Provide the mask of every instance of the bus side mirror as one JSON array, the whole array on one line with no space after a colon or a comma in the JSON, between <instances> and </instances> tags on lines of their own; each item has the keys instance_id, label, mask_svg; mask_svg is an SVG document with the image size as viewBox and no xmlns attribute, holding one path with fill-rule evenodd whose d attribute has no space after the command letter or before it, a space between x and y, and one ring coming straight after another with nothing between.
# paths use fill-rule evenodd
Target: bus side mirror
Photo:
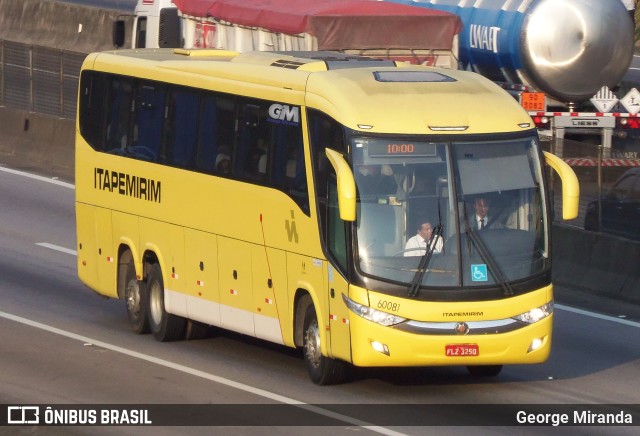
<instances>
[{"instance_id":1,"label":"bus side mirror","mask_svg":"<svg viewBox=\"0 0 640 436\"><path fill-rule=\"evenodd\" d=\"M125 42L125 20L116 20L113 25L112 38L113 45L117 48L123 47Z\"/></svg>"},{"instance_id":2,"label":"bus side mirror","mask_svg":"<svg viewBox=\"0 0 640 436\"><path fill-rule=\"evenodd\" d=\"M345 221L355 221L356 217L356 193L355 180L351 169L340 153L331 149L327 148L326 154L337 175L337 189L340 218Z\"/></svg>"},{"instance_id":3,"label":"bus side mirror","mask_svg":"<svg viewBox=\"0 0 640 436\"><path fill-rule=\"evenodd\" d=\"M577 177L571 167L558 157L548 152L544 152L545 159L548 165L552 167L557 172L561 179L562 183L562 215L564 220L568 220L576 218L578 215L579 203L579 185Z\"/></svg>"}]
</instances>

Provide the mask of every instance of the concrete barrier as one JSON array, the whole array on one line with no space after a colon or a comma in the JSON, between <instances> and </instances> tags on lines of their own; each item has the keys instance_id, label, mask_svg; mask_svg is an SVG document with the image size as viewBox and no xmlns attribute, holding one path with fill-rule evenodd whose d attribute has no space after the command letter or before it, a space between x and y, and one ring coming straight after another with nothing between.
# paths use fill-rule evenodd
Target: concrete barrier
<instances>
[{"instance_id":1,"label":"concrete barrier","mask_svg":"<svg viewBox=\"0 0 640 436\"><path fill-rule=\"evenodd\" d=\"M122 12L82 6L74 4L44 0L0 0L0 39L84 53L113 49L112 34L113 23ZM130 29L130 25L125 28Z\"/></svg>"},{"instance_id":2,"label":"concrete barrier","mask_svg":"<svg viewBox=\"0 0 640 436\"><path fill-rule=\"evenodd\" d=\"M621 301L625 301L636 304L640 304L640 242L631 241L626 239L602 233L589 232L581 229L560 224L553 224L553 277L555 283L601 296L611 297Z\"/></svg>"},{"instance_id":3,"label":"concrete barrier","mask_svg":"<svg viewBox=\"0 0 640 436\"><path fill-rule=\"evenodd\" d=\"M0 107L0 161L9 162L25 169L39 169L68 180L73 180L74 160L75 121L12 109Z\"/></svg>"}]
</instances>

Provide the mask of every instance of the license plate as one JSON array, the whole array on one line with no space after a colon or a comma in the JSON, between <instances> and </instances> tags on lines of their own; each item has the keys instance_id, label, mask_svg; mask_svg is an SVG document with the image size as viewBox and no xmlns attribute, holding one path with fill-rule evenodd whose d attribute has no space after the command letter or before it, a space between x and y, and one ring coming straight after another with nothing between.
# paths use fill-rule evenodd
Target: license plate
<instances>
[{"instance_id":1,"label":"license plate","mask_svg":"<svg viewBox=\"0 0 640 436\"><path fill-rule=\"evenodd\" d=\"M452 357L468 357L479 356L479 348L478 344L452 344L448 345L445 345L445 355Z\"/></svg>"}]
</instances>

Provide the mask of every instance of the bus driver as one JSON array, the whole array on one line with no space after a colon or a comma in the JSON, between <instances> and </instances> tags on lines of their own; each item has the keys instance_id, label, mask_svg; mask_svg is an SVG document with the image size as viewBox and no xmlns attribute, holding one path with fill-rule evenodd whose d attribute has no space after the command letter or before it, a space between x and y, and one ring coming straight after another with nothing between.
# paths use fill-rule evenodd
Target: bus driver
<instances>
[{"instance_id":1,"label":"bus driver","mask_svg":"<svg viewBox=\"0 0 640 436\"><path fill-rule=\"evenodd\" d=\"M433 229L430 222L423 222L417 230L417 234L408 240L405 246L404 256L422 256L426 253L427 245L431 239ZM434 247L433 252L435 254L441 253L443 248L443 238L440 236L435 236L432 242Z\"/></svg>"}]
</instances>

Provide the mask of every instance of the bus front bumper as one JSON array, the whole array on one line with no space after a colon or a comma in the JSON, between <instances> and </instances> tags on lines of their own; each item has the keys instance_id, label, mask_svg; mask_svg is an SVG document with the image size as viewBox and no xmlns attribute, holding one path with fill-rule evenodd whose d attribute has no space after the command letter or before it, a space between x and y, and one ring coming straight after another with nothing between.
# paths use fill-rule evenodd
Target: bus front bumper
<instances>
[{"instance_id":1,"label":"bus front bumper","mask_svg":"<svg viewBox=\"0 0 640 436\"><path fill-rule=\"evenodd\" d=\"M440 335L418 334L380 325L351 314L350 322L352 342L352 363L357 366L367 367L394 366L437 366L527 364L543 363L548 357L550 352L553 314L537 322L506 333L490 333L478 335L450 334Z\"/></svg>"}]
</instances>

